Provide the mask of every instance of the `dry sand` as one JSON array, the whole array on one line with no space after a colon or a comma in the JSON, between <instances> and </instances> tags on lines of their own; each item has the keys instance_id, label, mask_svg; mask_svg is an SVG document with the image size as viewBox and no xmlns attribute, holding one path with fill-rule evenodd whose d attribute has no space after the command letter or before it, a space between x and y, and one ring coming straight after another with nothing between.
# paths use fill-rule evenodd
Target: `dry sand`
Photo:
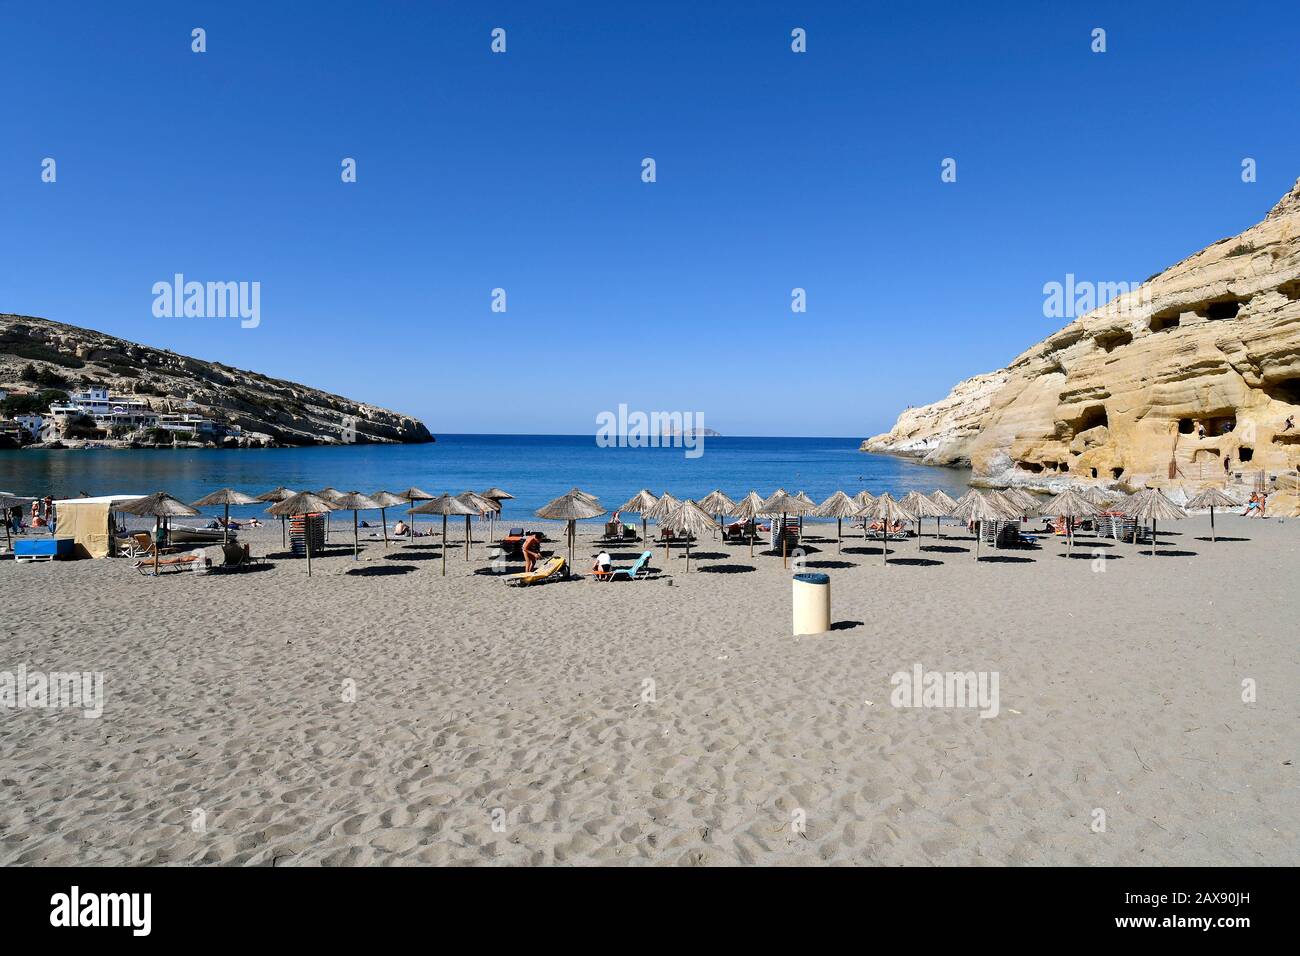
<instances>
[{"instance_id":1,"label":"dry sand","mask_svg":"<svg viewBox=\"0 0 1300 956\"><path fill-rule=\"evenodd\" d=\"M1300 522L1219 517L1220 543L1208 543L1206 517L1172 524L1157 560L1116 542L1066 561L1060 543L976 565L965 538L902 543L886 569L875 545L814 539L808 566L831 573L835 631L792 639L789 576L778 558L704 540L688 575L677 552L654 578L627 585L582 580L514 590L485 573L481 543L467 566L457 545L441 578L436 539L390 548L368 541L360 565L338 547L306 578L302 561L273 556L271 567L246 573L143 579L123 560L28 565L0 562L0 669L104 671L106 706L99 720L64 711L0 710L0 864L122 864L641 863L662 864L1297 864L1297 593ZM929 671L997 671L1001 713L983 720L974 709L904 709L891 706L891 675L919 664ZM247 534L255 553L280 551L276 526ZM1244 679L1257 681L1257 703L1242 702ZM834 524L810 526L814 537L834 536ZM1094 832L1095 809L1105 810L1106 832Z\"/></svg>"}]
</instances>

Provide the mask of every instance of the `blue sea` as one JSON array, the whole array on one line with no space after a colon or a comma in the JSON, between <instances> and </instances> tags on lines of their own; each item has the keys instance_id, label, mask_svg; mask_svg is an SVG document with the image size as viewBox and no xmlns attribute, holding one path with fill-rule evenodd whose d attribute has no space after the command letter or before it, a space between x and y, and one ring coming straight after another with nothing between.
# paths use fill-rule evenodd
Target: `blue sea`
<instances>
[{"instance_id":1,"label":"blue sea","mask_svg":"<svg viewBox=\"0 0 1300 956\"><path fill-rule=\"evenodd\" d=\"M818 503L837 489L853 495L864 488L875 495L887 491L899 498L913 489L928 492L940 487L955 498L967 489L968 471L929 467L893 457L860 453L858 438L704 438L702 456L689 459L682 448L608 448L596 446L593 435L450 435L424 445L364 445L248 450L144 450L104 449L0 451L0 491L63 498L84 494L147 494L161 490L189 502L226 485L256 496L282 484L295 490L401 491L413 485L433 495L500 487L516 497L503 503L502 520L525 520L544 504L575 486L596 496L611 511L644 487L658 495L667 490L680 499L702 497L718 487L735 500L753 490L765 497L781 486L792 494L801 490ZM259 514L266 505L232 508L232 517Z\"/></svg>"}]
</instances>

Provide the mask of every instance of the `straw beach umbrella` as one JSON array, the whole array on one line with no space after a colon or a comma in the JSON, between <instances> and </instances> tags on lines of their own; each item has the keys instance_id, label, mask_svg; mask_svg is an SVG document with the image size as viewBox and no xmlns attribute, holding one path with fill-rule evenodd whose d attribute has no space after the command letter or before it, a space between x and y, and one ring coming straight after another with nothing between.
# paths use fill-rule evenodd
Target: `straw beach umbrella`
<instances>
[{"instance_id":1,"label":"straw beach umbrella","mask_svg":"<svg viewBox=\"0 0 1300 956\"><path fill-rule=\"evenodd\" d=\"M165 492L160 491L149 496L131 501L117 507L118 511L139 516L155 516L154 555L154 576L158 574L159 549L158 545L159 533L164 519L176 516L193 516L199 514L197 510Z\"/></svg>"},{"instance_id":2,"label":"straw beach umbrella","mask_svg":"<svg viewBox=\"0 0 1300 956\"><path fill-rule=\"evenodd\" d=\"M753 555L754 534L756 519L761 513L763 499L752 489L740 502L733 506L732 514L744 521L749 529L749 551L751 558Z\"/></svg>"},{"instance_id":3,"label":"straw beach umbrella","mask_svg":"<svg viewBox=\"0 0 1300 956\"><path fill-rule=\"evenodd\" d=\"M837 550L842 551L842 520L846 517L851 517L857 514L859 506L841 490L837 490L817 507L813 514L817 517L827 518L834 517L837 521Z\"/></svg>"},{"instance_id":4,"label":"straw beach umbrella","mask_svg":"<svg viewBox=\"0 0 1300 956\"><path fill-rule=\"evenodd\" d=\"M316 496L333 504L344 494L333 486L328 486L315 492ZM330 527L330 522L327 514L324 521L324 540L328 542Z\"/></svg>"},{"instance_id":5,"label":"straw beach umbrella","mask_svg":"<svg viewBox=\"0 0 1300 956\"><path fill-rule=\"evenodd\" d=\"M381 489L368 496L379 505L385 548L389 547L389 540L387 532L386 515L386 507L394 507L405 503L405 499Z\"/></svg>"},{"instance_id":6,"label":"straw beach umbrella","mask_svg":"<svg viewBox=\"0 0 1300 956\"><path fill-rule=\"evenodd\" d=\"M682 530L687 532L686 550L686 572L689 573L690 548L690 536L701 534L706 529L714 527L714 517L693 501L688 499L684 502L667 517L668 525L675 530Z\"/></svg>"},{"instance_id":7,"label":"straw beach umbrella","mask_svg":"<svg viewBox=\"0 0 1300 956\"><path fill-rule=\"evenodd\" d=\"M1208 508L1210 513L1211 537L1212 543L1216 542L1214 520L1216 507L1231 508L1238 507L1240 503L1217 488L1210 487L1203 490L1190 499L1186 505L1187 510L1202 510Z\"/></svg>"},{"instance_id":8,"label":"straw beach umbrella","mask_svg":"<svg viewBox=\"0 0 1300 956\"><path fill-rule=\"evenodd\" d=\"M191 505L195 508L208 507L220 505L224 506L223 539L223 544L228 543L229 510L231 505L248 505L258 503L259 499L230 488L223 488L200 499Z\"/></svg>"},{"instance_id":9,"label":"straw beach umbrella","mask_svg":"<svg viewBox=\"0 0 1300 956\"><path fill-rule=\"evenodd\" d=\"M536 516L548 520L563 520L567 522L566 534L569 546L569 574L573 574L573 555L577 521L597 517L607 513L593 496L574 488L568 493L550 502L535 512Z\"/></svg>"},{"instance_id":10,"label":"straw beach umbrella","mask_svg":"<svg viewBox=\"0 0 1300 956\"><path fill-rule=\"evenodd\" d=\"M412 506L407 513L412 515L416 513L414 509L417 502L432 500L436 497L416 487L412 486L404 491L395 493L398 498ZM415 538L415 522L413 517L409 529L409 538L413 542Z\"/></svg>"},{"instance_id":11,"label":"straw beach umbrella","mask_svg":"<svg viewBox=\"0 0 1300 956\"><path fill-rule=\"evenodd\" d=\"M787 515L801 517L816 509L815 503L786 494L783 489L778 489L773 495L763 501L761 507L761 513L772 516L780 514L781 520L778 532L780 536L782 547L783 567L788 567L786 524Z\"/></svg>"},{"instance_id":12,"label":"straw beach umbrella","mask_svg":"<svg viewBox=\"0 0 1300 956\"><path fill-rule=\"evenodd\" d=\"M495 518L502 513L502 506L501 502L505 500L513 500L514 496L498 487L494 486L486 491L480 493L482 497L490 500L495 503L496 507L490 516L490 525L489 536L494 539L495 537Z\"/></svg>"},{"instance_id":13,"label":"straw beach umbrella","mask_svg":"<svg viewBox=\"0 0 1300 956\"><path fill-rule=\"evenodd\" d=\"M910 491L899 503L902 508L912 513L917 523L918 539L921 533L921 519L931 517L936 518L936 538L938 534L939 519L947 515L948 511L937 504L927 496L918 491Z\"/></svg>"},{"instance_id":14,"label":"straw beach umbrella","mask_svg":"<svg viewBox=\"0 0 1300 956\"><path fill-rule=\"evenodd\" d=\"M266 512L284 518L298 516L309 516L313 514L326 514L333 509L333 503L311 492L301 492L271 506ZM308 576L311 577L311 546L310 521L308 517L304 522L304 538L306 550L307 570Z\"/></svg>"},{"instance_id":15,"label":"straw beach umbrella","mask_svg":"<svg viewBox=\"0 0 1300 956\"><path fill-rule=\"evenodd\" d=\"M1042 513L1040 509L1040 501L1028 492L1020 488L1010 488L1000 493L1004 498L1020 508L1024 517L1034 517Z\"/></svg>"},{"instance_id":16,"label":"straw beach umbrella","mask_svg":"<svg viewBox=\"0 0 1300 956\"><path fill-rule=\"evenodd\" d=\"M885 566L888 564L888 538L890 525L897 521L909 521L916 520L916 515L901 503L892 498L892 496L887 492L880 496L869 506L859 512L865 517L872 517L882 521L884 525L882 548Z\"/></svg>"},{"instance_id":17,"label":"straw beach umbrella","mask_svg":"<svg viewBox=\"0 0 1300 956\"><path fill-rule=\"evenodd\" d=\"M258 502L269 503L277 503L293 497L297 492L283 486L280 486L255 498ZM282 547L287 548L287 527L285 518L281 516L282 532Z\"/></svg>"},{"instance_id":18,"label":"straw beach umbrella","mask_svg":"<svg viewBox=\"0 0 1300 956\"><path fill-rule=\"evenodd\" d=\"M1126 504L1125 513L1141 521L1151 520L1152 525L1152 539L1151 556L1156 557L1157 526L1157 520L1175 520L1187 518L1186 512L1171 501L1158 489L1150 489L1137 495Z\"/></svg>"},{"instance_id":19,"label":"straw beach umbrella","mask_svg":"<svg viewBox=\"0 0 1300 956\"><path fill-rule=\"evenodd\" d=\"M1072 549L1074 521L1079 518L1096 517L1100 512L1097 506L1072 489L1067 489L1043 505L1042 512L1046 515L1065 519L1067 531L1067 556L1071 553Z\"/></svg>"},{"instance_id":20,"label":"straw beach umbrella","mask_svg":"<svg viewBox=\"0 0 1300 956\"><path fill-rule=\"evenodd\" d=\"M358 492L341 494L331 502L337 510L352 510L354 514L354 561L359 557L359 545L358 514L359 510L381 510L382 507L379 502Z\"/></svg>"},{"instance_id":21,"label":"straw beach umbrella","mask_svg":"<svg viewBox=\"0 0 1300 956\"><path fill-rule=\"evenodd\" d=\"M642 489L619 508L619 512L635 513L641 516L643 527L643 543L648 541L647 512L657 504L658 498L646 489Z\"/></svg>"},{"instance_id":22,"label":"straw beach umbrella","mask_svg":"<svg viewBox=\"0 0 1300 956\"><path fill-rule=\"evenodd\" d=\"M874 495L864 489L856 494L853 498L854 503L858 506L859 510L857 514L862 516L863 510L871 506L876 499ZM863 525L864 531L864 543L867 538L867 526L868 522L864 519Z\"/></svg>"},{"instance_id":23,"label":"straw beach umbrella","mask_svg":"<svg viewBox=\"0 0 1300 956\"><path fill-rule=\"evenodd\" d=\"M496 502L472 491L467 491L456 497L472 508L481 517L485 515L493 515L499 506ZM465 555L467 562L470 556L471 538L471 515L466 515L465 526L466 533L465 548Z\"/></svg>"},{"instance_id":24,"label":"straw beach umbrella","mask_svg":"<svg viewBox=\"0 0 1300 956\"><path fill-rule=\"evenodd\" d=\"M443 517L441 556L441 575L446 576L447 532L447 520L449 515L473 515L478 514L478 510L459 499L448 494L444 494L436 498L428 499L424 503L409 510L407 514L437 514Z\"/></svg>"},{"instance_id":25,"label":"straw beach umbrella","mask_svg":"<svg viewBox=\"0 0 1300 956\"><path fill-rule=\"evenodd\" d=\"M722 520L726 515L731 514L737 504L719 489L716 489L698 502L698 506L706 512L717 517L719 529L722 525Z\"/></svg>"},{"instance_id":26,"label":"straw beach umbrella","mask_svg":"<svg viewBox=\"0 0 1300 956\"><path fill-rule=\"evenodd\" d=\"M1099 486L1091 486L1078 493L1081 497L1100 508L1104 508L1119 496L1115 493L1103 488Z\"/></svg>"},{"instance_id":27,"label":"straw beach umbrella","mask_svg":"<svg viewBox=\"0 0 1300 956\"><path fill-rule=\"evenodd\" d=\"M950 516L957 503L956 500L940 489L936 489L927 496L935 504L943 510L943 516ZM940 519L936 519L936 525L939 537L942 537L940 523Z\"/></svg>"},{"instance_id":28,"label":"straw beach umbrella","mask_svg":"<svg viewBox=\"0 0 1300 956\"><path fill-rule=\"evenodd\" d=\"M647 519L655 520L661 529L665 528L664 519L683 503L666 491L650 509L642 513L643 520ZM665 561L669 556L669 543L665 537Z\"/></svg>"},{"instance_id":29,"label":"straw beach umbrella","mask_svg":"<svg viewBox=\"0 0 1300 956\"><path fill-rule=\"evenodd\" d=\"M977 489L971 489L956 502L951 516L966 521L972 521L977 524L976 537L975 559L979 561L982 533L982 524L987 521L1014 520L1019 517L1019 513L1008 511L1010 504Z\"/></svg>"}]
</instances>

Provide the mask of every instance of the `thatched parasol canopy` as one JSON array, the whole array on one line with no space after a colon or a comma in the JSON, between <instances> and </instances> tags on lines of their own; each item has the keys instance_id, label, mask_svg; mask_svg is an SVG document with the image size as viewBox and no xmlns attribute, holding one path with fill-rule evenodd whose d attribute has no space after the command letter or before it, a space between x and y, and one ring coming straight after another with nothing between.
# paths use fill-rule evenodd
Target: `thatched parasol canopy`
<instances>
[{"instance_id":1,"label":"thatched parasol canopy","mask_svg":"<svg viewBox=\"0 0 1300 956\"><path fill-rule=\"evenodd\" d=\"M223 488L204 497L193 503L193 507L197 508L221 505L224 506L223 543L228 543L229 537L229 509L231 505L248 505L258 503L260 499L243 493L231 488Z\"/></svg>"},{"instance_id":2,"label":"thatched parasol canopy","mask_svg":"<svg viewBox=\"0 0 1300 956\"><path fill-rule=\"evenodd\" d=\"M385 547L389 546L389 541L387 532L386 511L387 507L394 507L406 503L406 499L384 490L379 490L368 497L378 503L381 514L381 522Z\"/></svg>"},{"instance_id":3,"label":"thatched parasol canopy","mask_svg":"<svg viewBox=\"0 0 1300 956\"><path fill-rule=\"evenodd\" d=\"M812 513L814 517L842 519L856 515L860 508L848 495L841 490L837 490L817 507Z\"/></svg>"},{"instance_id":4,"label":"thatched parasol canopy","mask_svg":"<svg viewBox=\"0 0 1300 956\"><path fill-rule=\"evenodd\" d=\"M548 503L535 512L536 516L544 519L572 521L590 519L607 513L593 496L572 491Z\"/></svg>"},{"instance_id":5,"label":"thatched parasol canopy","mask_svg":"<svg viewBox=\"0 0 1300 956\"><path fill-rule=\"evenodd\" d=\"M408 510L408 514L414 515L421 514L435 514L443 516L441 569L442 577L446 574L447 534L447 520L450 515L474 516L480 513L477 509L458 498L444 493L443 495L425 500L423 504L414 507Z\"/></svg>"},{"instance_id":6,"label":"thatched parasol canopy","mask_svg":"<svg viewBox=\"0 0 1300 956\"><path fill-rule=\"evenodd\" d=\"M1099 513L1099 508L1081 494L1072 489L1067 490L1047 501L1040 507L1043 515L1072 519L1094 517Z\"/></svg>"},{"instance_id":7,"label":"thatched parasol canopy","mask_svg":"<svg viewBox=\"0 0 1300 956\"><path fill-rule=\"evenodd\" d=\"M1041 512L1045 515L1065 519L1067 534L1067 556L1072 549L1074 521L1080 518L1096 517L1101 510L1082 495L1070 488L1043 504Z\"/></svg>"},{"instance_id":8,"label":"thatched parasol canopy","mask_svg":"<svg viewBox=\"0 0 1300 956\"><path fill-rule=\"evenodd\" d=\"M653 520L662 525L664 517L680 506L682 502L666 491L648 510L642 513L643 518Z\"/></svg>"},{"instance_id":9,"label":"thatched parasol canopy","mask_svg":"<svg viewBox=\"0 0 1300 956\"><path fill-rule=\"evenodd\" d=\"M513 500L514 496L507 492L495 486L481 493L481 496L495 501L508 500Z\"/></svg>"},{"instance_id":10,"label":"thatched parasol canopy","mask_svg":"<svg viewBox=\"0 0 1300 956\"><path fill-rule=\"evenodd\" d=\"M767 515L785 515L800 516L810 514L816 510L816 504L810 500L789 495L781 490L779 490L762 502L761 513Z\"/></svg>"},{"instance_id":11,"label":"thatched parasol canopy","mask_svg":"<svg viewBox=\"0 0 1300 956\"><path fill-rule=\"evenodd\" d=\"M615 511L633 513L641 515L643 530L642 539L644 543L648 538L648 513L657 504L658 498L647 489L642 489L619 508Z\"/></svg>"},{"instance_id":12,"label":"thatched parasol canopy","mask_svg":"<svg viewBox=\"0 0 1300 956\"><path fill-rule=\"evenodd\" d=\"M919 538L921 531L921 520L925 518L934 518L936 522L936 537L939 533L940 519L947 516L949 512L948 508L937 503L923 493L914 490L905 495L899 504L904 508L914 514L917 525L917 533Z\"/></svg>"},{"instance_id":13,"label":"thatched parasol canopy","mask_svg":"<svg viewBox=\"0 0 1300 956\"><path fill-rule=\"evenodd\" d=\"M971 489L956 502L951 516L966 521L973 521L981 524L987 521L1017 521L1021 516L1021 512L1000 496L975 489ZM980 543L982 535L977 528L976 537L975 559L979 561Z\"/></svg>"},{"instance_id":14,"label":"thatched parasol canopy","mask_svg":"<svg viewBox=\"0 0 1300 956\"><path fill-rule=\"evenodd\" d=\"M850 497L841 490L837 490L817 507L813 513L815 517L829 518L834 517L837 521L837 549L842 550L842 522L844 518L856 516L860 507Z\"/></svg>"},{"instance_id":15,"label":"thatched parasol canopy","mask_svg":"<svg viewBox=\"0 0 1300 956\"><path fill-rule=\"evenodd\" d=\"M251 496L231 488L223 488L193 502L193 507L197 508L221 505L228 507L232 505L238 506L255 504L265 499L258 497Z\"/></svg>"},{"instance_id":16,"label":"thatched parasol canopy","mask_svg":"<svg viewBox=\"0 0 1300 956\"><path fill-rule=\"evenodd\" d=\"M698 502L698 507L710 515L725 515L732 514L736 503L720 490L716 489Z\"/></svg>"},{"instance_id":17,"label":"thatched parasol canopy","mask_svg":"<svg viewBox=\"0 0 1300 956\"><path fill-rule=\"evenodd\" d=\"M1200 510L1218 508L1233 508L1242 506L1239 501L1217 488L1209 487L1199 492L1187 502L1186 509L1191 510Z\"/></svg>"},{"instance_id":18,"label":"thatched parasol canopy","mask_svg":"<svg viewBox=\"0 0 1300 956\"><path fill-rule=\"evenodd\" d=\"M284 486L280 486L255 498L259 502L273 503L283 501L294 496L297 492Z\"/></svg>"},{"instance_id":19,"label":"thatched parasol canopy","mask_svg":"<svg viewBox=\"0 0 1300 956\"><path fill-rule=\"evenodd\" d=\"M330 486L315 492L316 496L325 500L333 502L344 494L340 491Z\"/></svg>"},{"instance_id":20,"label":"thatched parasol canopy","mask_svg":"<svg viewBox=\"0 0 1300 956\"><path fill-rule=\"evenodd\" d=\"M620 512L625 512L645 515L659 500L647 489L642 489L616 510Z\"/></svg>"},{"instance_id":21,"label":"thatched parasol canopy","mask_svg":"<svg viewBox=\"0 0 1300 956\"><path fill-rule=\"evenodd\" d=\"M200 512L165 492L159 492L115 507L119 512L141 516L155 516L154 575L157 576L159 567L159 533L163 519L178 516L194 516Z\"/></svg>"},{"instance_id":22,"label":"thatched parasol canopy","mask_svg":"<svg viewBox=\"0 0 1300 956\"><path fill-rule=\"evenodd\" d=\"M569 544L569 568L571 574L573 567L573 554L576 536L576 521L597 517L607 513L594 496L588 494L575 487L564 495L550 502L534 513L539 517L550 520L563 520L568 522L566 532Z\"/></svg>"},{"instance_id":23,"label":"thatched parasol canopy","mask_svg":"<svg viewBox=\"0 0 1300 956\"><path fill-rule=\"evenodd\" d=\"M352 510L354 514L354 561L359 556L358 510L380 510L383 506L376 500L353 490L347 493L341 493L332 502L336 510Z\"/></svg>"},{"instance_id":24,"label":"thatched parasol canopy","mask_svg":"<svg viewBox=\"0 0 1300 956\"><path fill-rule=\"evenodd\" d=\"M1123 504L1123 513L1140 521L1152 521L1152 539L1151 556L1155 558L1157 541L1157 524L1159 520L1176 520L1188 517L1186 512L1167 498L1159 489L1148 489L1135 494Z\"/></svg>"},{"instance_id":25,"label":"thatched parasol canopy","mask_svg":"<svg viewBox=\"0 0 1300 956\"><path fill-rule=\"evenodd\" d=\"M281 518L330 512L334 507L333 503L311 492L300 492L271 506L266 512ZM304 538L306 549L307 573L311 577L311 538L310 527L304 527Z\"/></svg>"},{"instance_id":26,"label":"thatched parasol canopy","mask_svg":"<svg viewBox=\"0 0 1300 956\"><path fill-rule=\"evenodd\" d=\"M856 494L853 498L854 502L859 506L859 509L865 508L872 504L875 500L875 496L864 489Z\"/></svg>"},{"instance_id":27,"label":"thatched parasol canopy","mask_svg":"<svg viewBox=\"0 0 1300 956\"><path fill-rule=\"evenodd\" d=\"M289 517L307 514L325 513L334 509L334 503L311 492L300 492L271 506L266 513L279 517Z\"/></svg>"},{"instance_id":28,"label":"thatched parasol canopy","mask_svg":"<svg viewBox=\"0 0 1300 956\"><path fill-rule=\"evenodd\" d=\"M919 491L911 491L899 502L900 506L913 514L913 520L931 517L944 517L948 514L947 510Z\"/></svg>"},{"instance_id":29,"label":"thatched parasol canopy","mask_svg":"<svg viewBox=\"0 0 1300 956\"><path fill-rule=\"evenodd\" d=\"M1042 514L1040 499L1021 488L1012 487L1002 492L1003 497L1022 509L1023 516L1034 516Z\"/></svg>"},{"instance_id":30,"label":"thatched parasol canopy","mask_svg":"<svg viewBox=\"0 0 1300 956\"><path fill-rule=\"evenodd\" d=\"M1217 542L1215 527L1215 507L1234 508L1240 506L1240 502L1219 489L1212 487L1207 487L1190 499L1186 506L1186 510L1200 510L1209 508L1210 516L1211 540L1213 544Z\"/></svg>"},{"instance_id":31,"label":"thatched parasol canopy","mask_svg":"<svg viewBox=\"0 0 1300 956\"><path fill-rule=\"evenodd\" d=\"M936 489L927 496L937 505L945 509L944 514L946 516L951 514L952 510L957 504L956 500L940 489Z\"/></svg>"},{"instance_id":32,"label":"thatched parasol canopy","mask_svg":"<svg viewBox=\"0 0 1300 956\"><path fill-rule=\"evenodd\" d=\"M1098 486L1090 486L1078 492L1079 496L1091 503L1100 507L1104 507L1123 495Z\"/></svg>"},{"instance_id":33,"label":"thatched parasol canopy","mask_svg":"<svg viewBox=\"0 0 1300 956\"><path fill-rule=\"evenodd\" d=\"M814 511L816 507L816 503L803 491L801 490L796 493L794 497L813 507Z\"/></svg>"},{"instance_id":34,"label":"thatched parasol canopy","mask_svg":"<svg viewBox=\"0 0 1300 956\"><path fill-rule=\"evenodd\" d=\"M751 490L748 494L733 506L732 515L744 521L751 521L762 514L763 498L755 491Z\"/></svg>"},{"instance_id":35,"label":"thatched parasol canopy","mask_svg":"<svg viewBox=\"0 0 1300 956\"><path fill-rule=\"evenodd\" d=\"M690 549L690 536L700 534L715 527L713 516L701 508L695 501L687 499L660 522L674 530L686 531L687 535L686 546L686 571L689 572Z\"/></svg>"},{"instance_id":36,"label":"thatched parasol canopy","mask_svg":"<svg viewBox=\"0 0 1300 956\"><path fill-rule=\"evenodd\" d=\"M198 515L197 510L165 492L158 492L151 495L131 501L115 507L115 511L141 516L151 516L156 518Z\"/></svg>"},{"instance_id":37,"label":"thatched parasol canopy","mask_svg":"<svg viewBox=\"0 0 1300 956\"><path fill-rule=\"evenodd\" d=\"M859 510L859 514L865 518L869 517L881 520L884 524L884 532L882 540L882 550L885 564L888 564L888 537L890 525L895 522L916 520L917 516L900 502L895 500L889 493L885 492L877 498L871 505Z\"/></svg>"}]
</instances>

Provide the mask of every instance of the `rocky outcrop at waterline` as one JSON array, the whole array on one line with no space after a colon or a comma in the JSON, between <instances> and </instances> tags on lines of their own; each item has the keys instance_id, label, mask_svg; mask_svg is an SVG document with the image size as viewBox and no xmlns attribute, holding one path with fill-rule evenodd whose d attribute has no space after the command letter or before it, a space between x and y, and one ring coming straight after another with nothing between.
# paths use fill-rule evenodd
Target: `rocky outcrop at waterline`
<instances>
[{"instance_id":1,"label":"rocky outcrop at waterline","mask_svg":"<svg viewBox=\"0 0 1300 956\"><path fill-rule=\"evenodd\" d=\"M71 393L94 385L106 387L115 395L144 401L154 412L196 414L216 422L228 433L214 442L226 446L308 445L354 443L416 443L434 440L423 423L414 417L295 383L135 343L105 334L36 317L0 314L0 389L13 393L59 390Z\"/></svg>"},{"instance_id":2,"label":"rocky outcrop at waterline","mask_svg":"<svg viewBox=\"0 0 1300 956\"><path fill-rule=\"evenodd\" d=\"M1282 499L1295 498L1293 477L1300 462L1300 180L1259 224L1195 253L1140 286L1091 311L1021 354L1004 369L966 379L940 402L903 411L892 430L864 441L861 450L910 456L935 465L970 465L976 482L1057 490L1068 484L1102 483L1123 488L1219 485L1253 486L1261 480Z\"/></svg>"}]
</instances>

